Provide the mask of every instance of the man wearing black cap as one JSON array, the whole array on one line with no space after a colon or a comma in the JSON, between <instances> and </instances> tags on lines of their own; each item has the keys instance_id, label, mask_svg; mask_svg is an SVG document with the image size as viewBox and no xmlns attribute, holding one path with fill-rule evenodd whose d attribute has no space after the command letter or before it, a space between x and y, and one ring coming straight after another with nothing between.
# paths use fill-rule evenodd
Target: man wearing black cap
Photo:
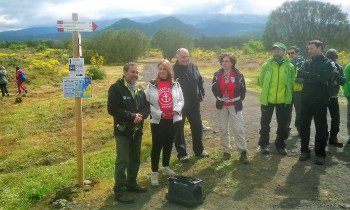
<instances>
[{"instance_id":1,"label":"man wearing black cap","mask_svg":"<svg viewBox=\"0 0 350 210\"><path fill-rule=\"evenodd\" d=\"M304 63L299 74L304 80L302 92L301 121L301 154L299 158L300 161L305 161L311 157L311 152L309 148L310 134L310 128L312 119L314 119L316 129L315 144L315 154L316 156L315 163L319 165L325 164L326 153L325 149L327 138L327 108L329 101L329 84L333 76L333 71L335 67L335 63L325 57L322 53L324 46L322 42L318 40L313 40L308 42L307 49L308 47L308 52L311 58Z\"/></svg>"},{"instance_id":2,"label":"man wearing black cap","mask_svg":"<svg viewBox=\"0 0 350 210\"><path fill-rule=\"evenodd\" d=\"M264 63L262 66L259 79L259 85L262 89L260 96L261 110L261 124L259 144L261 153L265 155L270 153L267 147L269 143L270 124L274 109L276 109L276 116L278 125L275 145L278 152L282 155L287 155L287 152L285 142L289 135L289 125L291 114L290 110L291 108L293 87L295 71L293 64L291 64L289 59L285 57L286 51L286 46L281 43L277 42L272 46L273 54L273 58Z\"/></svg>"}]
</instances>

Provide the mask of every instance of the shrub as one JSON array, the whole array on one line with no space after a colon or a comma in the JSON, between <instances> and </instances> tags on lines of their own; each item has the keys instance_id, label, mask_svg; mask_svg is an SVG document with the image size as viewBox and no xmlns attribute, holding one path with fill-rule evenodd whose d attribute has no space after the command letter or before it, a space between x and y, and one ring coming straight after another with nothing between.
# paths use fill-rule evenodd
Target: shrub
<instances>
[{"instance_id":1,"label":"shrub","mask_svg":"<svg viewBox=\"0 0 350 210\"><path fill-rule=\"evenodd\" d=\"M86 75L91 77L94 80L101 80L106 78L106 74L104 70L94 67L95 66L90 66L87 71L86 74Z\"/></svg>"},{"instance_id":2,"label":"shrub","mask_svg":"<svg viewBox=\"0 0 350 210\"><path fill-rule=\"evenodd\" d=\"M262 41L260 40L250 40L250 41L243 45L242 49L244 54L248 54L249 55L265 52L265 49Z\"/></svg>"},{"instance_id":3,"label":"shrub","mask_svg":"<svg viewBox=\"0 0 350 210\"><path fill-rule=\"evenodd\" d=\"M214 60L217 56L217 53L213 51L209 50L206 50L197 48L191 52L191 57L196 60L201 61L205 61L212 60L214 57Z\"/></svg>"},{"instance_id":4,"label":"shrub","mask_svg":"<svg viewBox=\"0 0 350 210\"><path fill-rule=\"evenodd\" d=\"M39 60L35 59L30 62L29 67L30 70L36 70L46 72L53 72L58 65L59 65L59 61L55 59L50 59L47 61Z\"/></svg>"}]
</instances>

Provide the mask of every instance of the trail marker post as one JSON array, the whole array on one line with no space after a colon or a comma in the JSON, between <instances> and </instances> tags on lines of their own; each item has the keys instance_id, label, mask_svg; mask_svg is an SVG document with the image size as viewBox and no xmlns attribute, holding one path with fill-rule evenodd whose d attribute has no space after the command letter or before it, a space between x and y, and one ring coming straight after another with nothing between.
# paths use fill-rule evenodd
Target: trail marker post
<instances>
[{"instance_id":1,"label":"trail marker post","mask_svg":"<svg viewBox=\"0 0 350 210\"><path fill-rule=\"evenodd\" d=\"M57 21L57 28L58 32L72 32L72 58L69 59L69 77L63 78L63 92L65 98L75 98L75 107L76 129L76 137L77 159L77 176L78 186L84 186L84 172L83 149L83 139L82 116L82 98L86 98L91 97L91 77L85 77L84 64L84 59L79 57L83 56L82 55L81 37L80 32L91 32L95 30L98 26L92 21L79 21L77 13L72 13L72 21L68 21L60 20Z\"/></svg>"}]
</instances>

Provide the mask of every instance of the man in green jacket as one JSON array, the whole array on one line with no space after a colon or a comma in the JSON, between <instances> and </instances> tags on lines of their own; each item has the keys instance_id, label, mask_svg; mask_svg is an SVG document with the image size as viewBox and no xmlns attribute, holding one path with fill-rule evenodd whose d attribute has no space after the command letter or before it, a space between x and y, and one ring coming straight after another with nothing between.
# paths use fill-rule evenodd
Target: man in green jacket
<instances>
[{"instance_id":1,"label":"man in green jacket","mask_svg":"<svg viewBox=\"0 0 350 210\"><path fill-rule=\"evenodd\" d=\"M344 94L346 97L348 102L347 105L347 130L349 137L349 139L346 145L346 146L350 146L350 63L348 64L347 64L344 70L344 74L345 74L346 81L343 87L344 93Z\"/></svg>"},{"instance_id":2,"label":"man in green jacket","mask_svg":"<svg viewBox=\"0 0 350 210\"><path fill-rule=\"evenodd\" d=\"M276 116L278 125L277 132L277 136L275 142L276 150L282 155L286 155L287 153L285 142L289 135L289 124L291 116L290 108L291 108L293 88L295 71L293 65L286 56L286 46L282 43L277 42L272 46L273 54L273 58L265 62L262 66L259 79L259 85L262 89L260 96L261 110L261 124L259 144L261 153L265 155L269 153L268 147L269 142L270 124L274 109L276 109Z\"/></svg>"}]
</instances>

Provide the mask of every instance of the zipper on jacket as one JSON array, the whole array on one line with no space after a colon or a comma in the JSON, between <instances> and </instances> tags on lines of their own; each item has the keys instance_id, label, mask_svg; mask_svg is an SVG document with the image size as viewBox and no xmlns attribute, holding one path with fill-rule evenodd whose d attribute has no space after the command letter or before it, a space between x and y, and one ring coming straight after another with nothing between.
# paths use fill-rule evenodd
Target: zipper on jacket
<instances>
[{"instance_id":1,"label":"zipper on jacket","mask_svg":"<svg viewBox=\"0 0 350 210\"><path fill-rule=\"evenodd\" d=\"M279 74L280 66L278 63L278 77L277 84L276 97L276 105L277 103L278 89L279 85Z\"/></svg>"}]
</instances>

